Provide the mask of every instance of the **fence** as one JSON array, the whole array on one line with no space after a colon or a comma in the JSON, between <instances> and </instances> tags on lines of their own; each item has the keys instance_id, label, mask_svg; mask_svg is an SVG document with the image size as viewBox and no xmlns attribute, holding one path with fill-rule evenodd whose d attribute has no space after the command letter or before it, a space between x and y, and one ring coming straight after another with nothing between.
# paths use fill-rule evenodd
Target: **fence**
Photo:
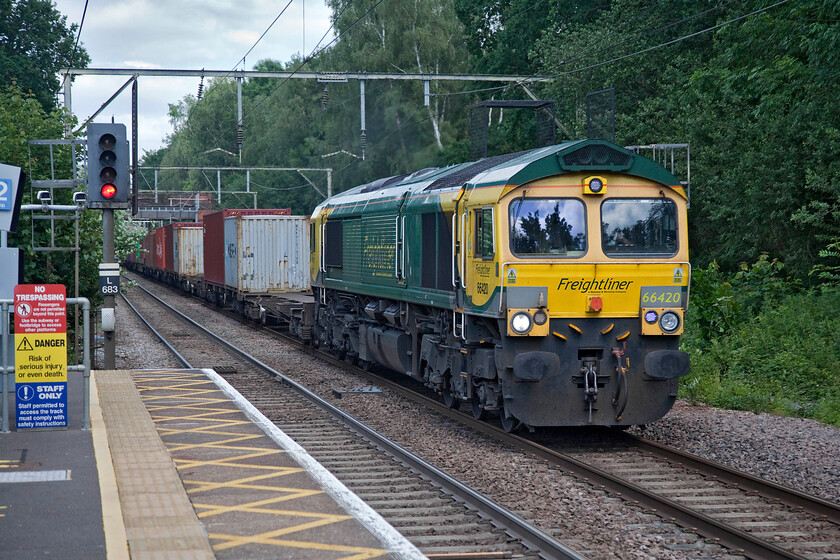
<instances>
[{"instance_id":1,"label":"fence","mask_svg":"<svg viewBox=\"0 0 840 560\"><path fill-rule=\"evenodd\" d=\"M0 374L2 378L2 419L0 423L0 433L10 432L9 415L9 401L10 389L14 381L12 377L15 371L14 367L9 365L9 358L8 354L10 330L10 315L9 306L14 304L14 299L0 299L0 308L2 308L2 362L0 362ZM82 422L82 429L87 430L91 429L90 416L90 378L91 352L89 340L90 324L90 301L86 298L80 297L78 298L67 298L67 304L81 304L83 308L83 355L81 364L72 365L68 364L67 371L79 371L83 372L84 388L84 410Z\"/></svg>"}]
</instances>

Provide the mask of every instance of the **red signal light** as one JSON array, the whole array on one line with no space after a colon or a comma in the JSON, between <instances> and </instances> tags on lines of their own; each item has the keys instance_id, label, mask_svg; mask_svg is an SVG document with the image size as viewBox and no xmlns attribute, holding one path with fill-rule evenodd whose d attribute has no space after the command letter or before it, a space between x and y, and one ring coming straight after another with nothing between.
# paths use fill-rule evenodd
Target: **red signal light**
<instances>
[{"instance_id":1,"label":"red signal light","mask_svg":"<svg viewBox=\"0 0 840 560\"><path fill-rule=\"evenodd\" d=\"M105 183L101 188L101 194L104 199L110 199L114 197L117 193L117 189L115 185L109 183Z\"/></svg>"}]
</instances>

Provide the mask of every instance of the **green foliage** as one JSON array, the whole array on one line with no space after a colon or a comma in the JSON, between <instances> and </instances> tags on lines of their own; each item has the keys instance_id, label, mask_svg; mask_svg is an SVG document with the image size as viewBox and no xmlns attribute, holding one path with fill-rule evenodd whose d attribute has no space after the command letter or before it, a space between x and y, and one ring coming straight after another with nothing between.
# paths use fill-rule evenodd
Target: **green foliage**
<instances>
[{"instance_id":1,"label":"green foliage","mask_svg":"<svg viewBox=\"0 0 840 560\"><path fill-rule=\"evenodd\" d=\"M691 294L691 313L696 335L695 345L702 347L715 338L730 332L749 322L767 306L773 305L795 288L797 284L786 281L781 275L783 264L776 260L770 260L766 254L762 254L756 262L751 265L741 263L739 271L733 274L723 272L715 261L706 269L696 268L692 271Z\"/></svg>"},{"instance_id":2,"label":"green foliage","mask_svg":"<svg viewBox=\"0 0 840 560\"><path fill-rule=\"evenodd\" d=\"M114 242L115 250L115 260L120 263L127 258L130 253L136 253L140 248L141 242L149 231L131 220L128 211L117 211L115 214Z\"/></svg>"},{"instance_id":3,"label":"green foliage","mask_svg":"<svg viewBox=\"0 0 840 560\"><path fill-rule=\"evenodd\" d=\"M840 292L835 289L820 294L808 293L785 297L777 306L767 306L752 320L742 323L716 339L705 349L694 348L692 352L692 373L681 383L683 396L721 407L815 418L822 421L840 425L838 410L840 399L840 342L835 334L840 328Z\"/></svg>"},{"instance_id":4,"label":"green foliage","mask_svg":"<svg viewBox=\"0 0 840 560\"><path fill-rule=\"evenodd\" d=\"M0 84L15 84L25 92L32 93L44 108L55 108L55 94L61 86L56 75L59 69L73 67L78 68L86 66L90 59L83 47L74 44L78 25L74 24L67 26L67 18L59 13L51 0L0 0Z\"/></svg>"},{"instance_id":5,"label":"green foliage","mask_svg":"<svg viewBox=\"0 0 840 560\"><path fill-rule=\"evenodd\" d=\"M828 260L828 263L822 262L815 264L811 272L812 275L816 275L819 279L829 285L834 286L840 285L840 240L837 240L819 252L819 258Z\"/></svg>"},{"instance_id":6,"label":"green foliage","mask_svg":"<svg viewBox=\"0 0 840 560\"><path fill-rule=\"evenodd\" d=\"M508 0L489 2L485 0L455 0L455 10L464 27L470 52L474 58L474 65L478 73L513 74L537 74L540 63L533 55L534 41L546 33L550 33L559 27L577 24L594 19L599 11L608 9L610 0L590 0L575 2L548 2L544 0Z\"/></svg>"}]
</instances>

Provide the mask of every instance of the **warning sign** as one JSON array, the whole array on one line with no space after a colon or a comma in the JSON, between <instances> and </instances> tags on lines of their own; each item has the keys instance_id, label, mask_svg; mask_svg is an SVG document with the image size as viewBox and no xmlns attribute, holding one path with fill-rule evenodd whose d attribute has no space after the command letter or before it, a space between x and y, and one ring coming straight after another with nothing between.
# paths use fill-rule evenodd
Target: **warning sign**
<instances>
[{"instance_id":1,"label":"warning sign","mask_svg":"<svg viewBox=\"0 0 840 560\"><path fill-rule=\"evenodd\" d=\"M66 290L64 285L17 285L14 292L15 328L15 371L17 406L16 429L35 428L54 428L67 427L67 346L66 323Z\"/></svg>"},{"instance_id":2,"label":"warning sign","mask_svg":"<svg viewBox=\"0 0 840 560\"><path fill-rule=\"evenodd\" d=\"M19 285L15 287L14 295L15 315L15 333L66 333L66 290L64 285L46 284L44 285Z\"/></svg>"},{"instance_id":3,"label":"warning sign","mask_svg":"<svg viewBox=\"0 0 840 560\"><path fill-rule=\"evenodd\" d=\"M516 284L517 278L517 271L515 268L511 268L508 270L507 277L507 284Z\"/></svg>"},{"instance_id":4,"label":"warning sign","mask_svg":"<svg viewBox=\"0 0 840 560\"><path fill-rule=\"evenodd\" d=\"M67 339L66 334L15 334L15 378L18 383L67 381Z\"/></svg>"},{"instance_id":5,"label":"warning sign","mask_svg":"<svg viewBox=\"0 0 840 560\"><path fill-rule=\"evenodd\" d=\"M17 347L16 351L30 351L34 350L34 349L30 342L28 337L22 337L21 341Z\"/></svg>"}]
</instances>

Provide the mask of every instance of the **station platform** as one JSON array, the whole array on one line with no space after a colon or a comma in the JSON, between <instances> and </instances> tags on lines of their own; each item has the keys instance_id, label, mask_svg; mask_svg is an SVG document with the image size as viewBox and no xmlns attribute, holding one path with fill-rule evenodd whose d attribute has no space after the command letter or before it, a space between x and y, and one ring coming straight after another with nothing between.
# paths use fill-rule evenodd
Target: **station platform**
<instances>
[{"instance_id":1,"label":"station platform","mask_svg":"<svg viewBox=\"0 0 840 560\"><path fill-rule=\"evenodd\" d=\"M0 559L82 558L87 559L312 559L425 558L417 549L254 408L212 370L93 371L91 387L91 430L81 430L83 385L81 373L70 372L68 382L69 427L65 430L17 431L14 426L14 402L10 402L12 432L0 434Z\"/></svg>"}]
</instances>

